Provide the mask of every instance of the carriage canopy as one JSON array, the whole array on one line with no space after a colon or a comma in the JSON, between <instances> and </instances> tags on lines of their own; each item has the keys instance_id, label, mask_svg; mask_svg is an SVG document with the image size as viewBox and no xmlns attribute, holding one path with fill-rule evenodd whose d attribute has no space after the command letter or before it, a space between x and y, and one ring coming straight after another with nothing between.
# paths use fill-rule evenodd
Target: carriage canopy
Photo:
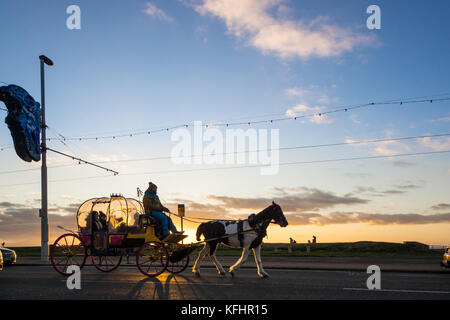
<instances>
[{"instance_id":1,"label":"carriage canopy","mask_svg":"<svg viewBox=\"0 0 450 320\"><path fill-rule=\"evenodd\" d=\"M139 215L144 214L142 203L135 199L131 198L126 198L120 195L111 195L111 197L103 197L90 199L84 202L79 208L77 214L77 222L80 233L87 234L92 233L93 216L92 212L105 213L109 233L126 233L129 226L130 227L138 226Z\"/></svg>"}]
</instances>

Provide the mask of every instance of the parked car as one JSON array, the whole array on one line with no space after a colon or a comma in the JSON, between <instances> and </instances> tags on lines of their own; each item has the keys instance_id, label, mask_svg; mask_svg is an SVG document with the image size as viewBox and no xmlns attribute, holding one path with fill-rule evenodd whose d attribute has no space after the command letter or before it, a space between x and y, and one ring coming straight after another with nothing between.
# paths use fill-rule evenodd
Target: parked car
<instances>
[{"instance_id":1,"label":"parked car","mask_svg":"<svg viewBox=\"0 0 450 320\"><path fill-rule=\"evenodd\" d=\"M441 262L441 266L450 267L450 246L448 246L445 250L443 257L443 260Z\"/></svg>"},{"instance_id":2,"label":"parked car","mask_svg":"<svg viewBox=\"0 0 450 320\"><path fill-rule=\"evenodd\" d=\"M15 263L16 263L17 257L17 255L15 251L14 250L3 247L0 247L0 252L2 253L3 259L3 265L11 265Z\"/></svg>"}]
</instances>

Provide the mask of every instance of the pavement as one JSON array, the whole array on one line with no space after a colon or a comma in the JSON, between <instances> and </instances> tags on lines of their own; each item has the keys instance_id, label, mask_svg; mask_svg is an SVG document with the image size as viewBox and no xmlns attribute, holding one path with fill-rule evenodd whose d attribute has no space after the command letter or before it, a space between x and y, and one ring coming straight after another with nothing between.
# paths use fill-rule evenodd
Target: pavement
<instances>
[{"instance_id":1,"label":"pavement","mask_svg":"<svg viewBox=\"0 0 450 320\"><path fill-rule=\"evenodd\" d=\"M366 271L368 266L373 265L379 266L382 271L391 272L406 272L427 273L450 274L450 268L441 268L439 259L421 258L408 259L404 258L377 258L355 257L285 257L263 256L262 261L265 269L282 269L303 270L327 270L331 271L335 270L348 271ZM49 265L49 262L41 261L39 257L19 257L16 266L36 266ZM225 269L234 264L239 257L235 256L217 256L218 259ZM135 257L131 255L128 262L125 257L122 261L121 267L135 267ZM256 265L252 256L249 256L248 260L240 267L245 269L256 268ZM207 268L214 267L209 257L205 257L201 265ZM191 255L190 266L192 267L195 257ZM86 266L92 265L89 256L86 262Z\"/></svg>"}]
</instances>

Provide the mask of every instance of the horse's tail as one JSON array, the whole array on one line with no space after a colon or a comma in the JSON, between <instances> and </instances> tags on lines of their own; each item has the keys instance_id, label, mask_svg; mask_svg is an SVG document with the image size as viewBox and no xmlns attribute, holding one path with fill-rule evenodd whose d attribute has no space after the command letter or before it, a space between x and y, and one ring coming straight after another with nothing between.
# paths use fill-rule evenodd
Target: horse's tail
<instances>
[{"instance_id":1,"label":"horse's tail","mask_svg":"<svg viewBox=\"0 0 450 320\"><path fill-rule=\"evenodd\" d=\"M206 223L201 223L197 229L196 236L197 241L201 241L200 240L201 235L204 233L204 228L206 225Z\"/></svg>"}]
</instances>

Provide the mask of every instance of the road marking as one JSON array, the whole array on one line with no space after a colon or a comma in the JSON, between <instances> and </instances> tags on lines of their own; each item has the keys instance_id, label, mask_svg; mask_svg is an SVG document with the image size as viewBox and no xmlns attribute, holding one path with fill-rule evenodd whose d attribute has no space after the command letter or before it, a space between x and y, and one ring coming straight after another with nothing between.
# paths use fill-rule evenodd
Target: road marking
<instances>
[{"instance_id":1,"label":"road marking","mask_svg":"<svg viewBox=\"0 0 450 320\"><path fill-rule=\"evenodd\" d=\"M363 291L382 292L392 292L411 293L422 293L441 294L450 294L450 291L438 291L418 290L411 290L391 289L378 289L372 290L365 288L343 288L343 290Z\"/></svg>"}]
</instances>

